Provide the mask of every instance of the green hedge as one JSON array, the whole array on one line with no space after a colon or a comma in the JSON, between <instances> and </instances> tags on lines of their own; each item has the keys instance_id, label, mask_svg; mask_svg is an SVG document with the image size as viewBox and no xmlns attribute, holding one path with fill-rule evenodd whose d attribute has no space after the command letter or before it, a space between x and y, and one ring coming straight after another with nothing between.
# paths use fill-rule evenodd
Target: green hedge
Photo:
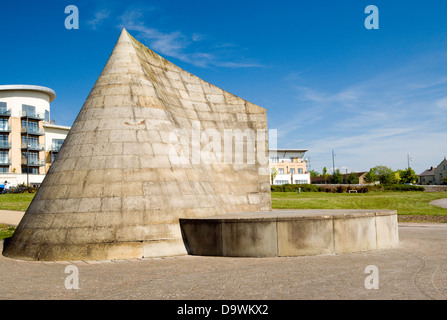
<instances>
[{"instance_id":1,"label":"green hedge","mask_svg":"<svg viewBox=\"0 0 447 320\"><path fill-rule=\"evenodd\" d=\"M394 184L392 185L384 185L384 190L391 191L424 191L424 187L420 186L411 185L399 184Z\"/></svg>"},{"instance_id":2,"label":"green hedge","mask_svg":"<svg viewBox=\"0 0 447 320\"><path fill-rule=\"evenodd\" d=\"M302 192L316 192L339 193L345 193L351 190L355 190L359 193L364 193L372 191L424 191L424 187L420 186L398 184L390 185L375 185L371 186L345 185L325 185L303 184L286 184L282 185L271 185L271 192L298 192L300 188Z\"/></svg>"}]
</instances>

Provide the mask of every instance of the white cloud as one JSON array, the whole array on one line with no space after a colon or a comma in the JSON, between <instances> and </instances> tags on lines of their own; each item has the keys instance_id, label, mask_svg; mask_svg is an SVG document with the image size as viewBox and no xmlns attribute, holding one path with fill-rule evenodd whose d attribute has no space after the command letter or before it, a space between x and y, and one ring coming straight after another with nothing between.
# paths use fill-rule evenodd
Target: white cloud
<instances>
[{"instance_id":1,"label":"white cloud","mask_svg":"<svg viewBox=\"0 0 447 320\"><path fill-rule=\"evenodd\" d=\"M106 10L99 10L101 11L97 11L92 19L87 21L87 25L89 25L94 30L99 26L107 19L108 19L110 15L110 11Z\"/></svg>"},{"instance_id":2,"label":"white cloud","mask_svg":"<svg viewBox=\"0 0 447 320\"><path fill-rule=\"evenodd\" d=\"M124 27L129 31L133 31L138 33L138 38L145 40L149 42L148 46L155 51L159 52L160 54L178 59L196 66L205 67L214 66L228 68L237 68L260 67L263 66L257 63L243 61L228 61L219 57L218 52L204 52L194 49L195 44L202 43L206 37L198 32L191 35L187 35L179 31L168 32L164 32L152 27L148 27L143 20L144 9L127 9L124 14L120 16L120 27ZM211 45L210 49L217 50L216 45Z\"/></svg>"},{"instance_id":3,"label":"white cloud","mask_svg":"<svg viewBox=\"0 0 447 320\"><path fill-rule=\"evenodd\" d=\"M436 101L436 106L439 108L444 110L445 112L447 109L447 97L440 99Z\"/></svg>"},{"instance_id":4,"label":"white cloud","mask_svg":"<svg viewBox=\"0 0 447 320\"><path fill-rule=\"evenodd\" d=\"M277 125L280 146L287 148L306 148L312 160L312 169L321 170L325 166L332 169L331 151L335 150L339 155L336 160L336 166L351 168L355 170L365 171L376 165L385 165L395 169L404 169L407 165L406 157L408 153L414 160L410 165L419 173L442 160L447 153L447 96L447 80L440 67L431 66L427 73L421 57L420 61L412 61L411 66L404 66L384 72L359 83L337 89L337 84L332 84L332 89L323 89L299 84L307 81L303 75L296 79L296 103L300 112L288 113L283 125ZM275 117L275 123L281 123L280 118ZM436 59L441 66L444 60ZM296 145L297 142L305 145Z\"/></svg>"}]
</instances>

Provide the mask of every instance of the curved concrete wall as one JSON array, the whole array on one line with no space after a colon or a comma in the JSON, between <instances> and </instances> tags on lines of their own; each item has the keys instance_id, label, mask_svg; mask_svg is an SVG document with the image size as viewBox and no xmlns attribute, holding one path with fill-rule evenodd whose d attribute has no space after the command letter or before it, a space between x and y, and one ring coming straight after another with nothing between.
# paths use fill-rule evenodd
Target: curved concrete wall
<instances>
[{"instance_id":1,"label":"curved concrete wall","mask_svg":"<svg viewBox=\"0 0 447 320\"><path fill-rule=\"evenodd\" d=\"M397 211L347 210L276 210L270 213L259 213L235 214L196 219L190 218L184 218L180 220L183 233L190 254L197 255L249 257L301 256L308 255L330 254L389 248L399 245L397 218Z\"/></svg>"}]
</instances>

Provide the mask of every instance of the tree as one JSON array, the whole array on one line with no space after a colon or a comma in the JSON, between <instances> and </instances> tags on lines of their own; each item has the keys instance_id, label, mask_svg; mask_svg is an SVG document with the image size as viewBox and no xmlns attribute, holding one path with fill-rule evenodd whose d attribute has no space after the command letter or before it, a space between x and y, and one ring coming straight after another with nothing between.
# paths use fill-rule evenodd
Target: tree
<instances>
[{"instance_id":1,"label":"tree","mask_svg":"<svg viewBox=\"0 0 447 320\"><path fill-rule=\"evenodd\" d=\"M357 174L353 172L351 172L348 176L346 180L347 183L350 184L359 184L359 178Z\"/></svg>"},{"instance_id":2,"label":"tree","mask_svg":"<svg viewBox=\"0 0 447 320\"><path fill-rule=\"evenodd\" d=\"M402 182L403 184L402 180L402 176L404 171L399 169L400 170L395 171L394 174L394 179L395 183L400 184Z\"/></svg>"},{"instance_id":3,"label":"tree","mask_svg":"<svg viewBox=\"0 0 447 320\"><path fill-rule=\"evenodd\" d=\"M276 177L277 173L277 171L275 167L274 167L272 168L271 169L271 183L272 185Z\"/></svg>"},{"instance_id":4,"label":"tree","mask_svg":"<svg viewBox=\"0 0 447 320\"><path fill-rule=\"evenodd\" d=\"M446 176L445 175L442 179L442 183L445 185L447 185L447 175L447 171L445 172Z\"/></svg>"},{"instance_id":5,"label":"tree","mask_svg":"<svg viewBox=\"0 0 447 320\"><path fill-rule=\"evenodd\" d=\"M327 174L327 169L328 168L324 167L322 172L322 176L324 180L325 184L326 183L329 176L329 174Z\"/></svg>"},{"instance_id":6,"label":"tree","mask_svg":"<svg viewBox=\"0 0 447 320\"><path fill-rule=\"evenodd\" d=\"M311 178L314 178L320 176L320 173L314 170L311 170L307 172L309 173Z\"/></svg>"},{"instance_id":7,"label":"tree","mask_svg":"<svg viewBox=\"0 0 447 320\"><path fill-rule=\"evenodd\" d=\"M396 183L396 178L395 174L392 169L385 166L377 166L373 168L372 168L377 176L381 184L391 184Z\"/></svg>"},{"instance_id":8,"label":"tree","mask_svg":"<svg viewBox=\"0 0 447 320\"><path fill-rule=\"evenodd\" d=\"M331 183L334 184L342 184L343 182L343 175L341 174L339 169L338 168L332 176L331 179Z\"/></svg>"},{"instance_id":9,"label":"tree","mask_svg":"<svg viewBox=\"0 0 447 320\"><path fill-rule=\"evenodd\" d=\"M374 168L371 168L369 172L366 174L364 179L366 183L373 183L377 181L378 181L377 174L376 176Z\"/></svg>"},{"instance_id":10,"label":"tree","mask_svg":"<svg viewBox=\"0 0 447 320\"><path fill-rule=\"evenodd\" d=\"M400 175L401 181L401 183L414 183L416 182L418 177L417 176L414 170L410 167L405 170L398 170Z\"/></svg>"}]
</instances>

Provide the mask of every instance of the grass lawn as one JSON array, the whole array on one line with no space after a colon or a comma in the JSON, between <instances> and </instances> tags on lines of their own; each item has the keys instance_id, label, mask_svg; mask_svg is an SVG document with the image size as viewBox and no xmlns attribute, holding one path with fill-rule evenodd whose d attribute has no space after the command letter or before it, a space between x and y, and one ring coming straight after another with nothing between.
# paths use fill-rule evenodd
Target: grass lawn
<instances>
[{"instance_id":1,"label":"grass lawn","mask_svg":"<svg viewBox=\"0 0 447 320\"><path fill-rule=\"evenodd\" d=\"M277 209L381 209L396 210L399 215L447 215L447 210L428 203L434 200L443 198L447 198L447 192L418 192L414 191L406 192L375 191L367 193L336 193L314 192L304 192L300 194L296 192L272 192L272 208Z\"/></svg>"},{"instance_id":2,"label":"grass lawn","mask_svg":"<svg viewBox=\"0 0 447 320\"><path fill-rule=\"evenodd\" d=\"M1 210L27 211L26 210L31 202L35 194L36 193L24 193L20 194L0 194L0 210Z\"/></svg>"},{"instance_id":3,"label":"grass lawn","mask_svg":"<svg viewBox=\"0 0 447 320\"><path fill-rule=\"evenodd\" d=\"M408 192L375 191L367 193L337 193L315 192L303 192L300 194L296 192L271 192L272 208L277 209L382 209L397 210L398 214L403 215L442 215L447 216L447 210L428 203L434 200L443 198L447 198L447 192L416 192L414 191ZM0 194L0 210L9 210L26 211L35 194L25 194Z\"/></svg>"},{"instance_id":4,"label":"grass lawn","mask_svg":"<svg viewBox=\"0 0 447 320\"><path fill-rule=\"evenodd\" d=\"M15 230L15 228L7 225L1 224L0 225L0 240L5 239L11 237Z\"/></svg>"}]
</instances>

